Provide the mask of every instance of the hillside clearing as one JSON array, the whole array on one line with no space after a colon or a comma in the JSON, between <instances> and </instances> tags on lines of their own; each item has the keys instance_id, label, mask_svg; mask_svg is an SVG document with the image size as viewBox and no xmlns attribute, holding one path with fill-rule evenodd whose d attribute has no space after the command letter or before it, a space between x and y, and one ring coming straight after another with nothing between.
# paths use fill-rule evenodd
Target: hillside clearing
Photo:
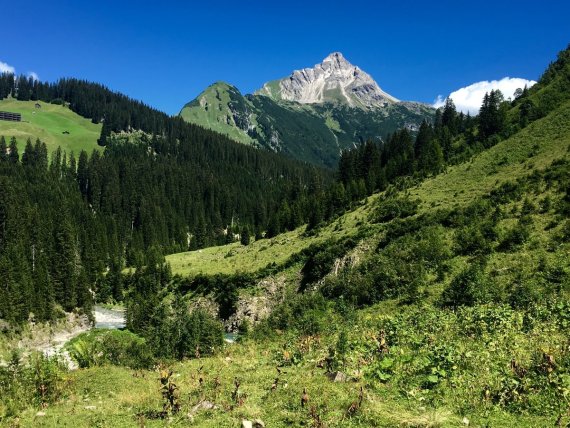
<instances>
[{"instance_id":1,"label":"hillside clearing","mask_svg":"<svg viewBox=\"0 0 570 428\"><path fill-rule=\"evenodd\" d=\"M37 101L19 101L11 98L0 100L0 110L21 113L23 122L16 122L0 121L0 135L4 136L8 142L12 136L17 137L19 153L23 153L27 138L31 139L33 143L37 138L46 143L49 152L53 152L59 147L68 153L74 152L77 156L82 149L90 153L101 148L96 144L101 132L101 125L93 123L89 120L78 115L65 106L39 102L40 108L35 107Z\"/></svg>"}]
</instances>

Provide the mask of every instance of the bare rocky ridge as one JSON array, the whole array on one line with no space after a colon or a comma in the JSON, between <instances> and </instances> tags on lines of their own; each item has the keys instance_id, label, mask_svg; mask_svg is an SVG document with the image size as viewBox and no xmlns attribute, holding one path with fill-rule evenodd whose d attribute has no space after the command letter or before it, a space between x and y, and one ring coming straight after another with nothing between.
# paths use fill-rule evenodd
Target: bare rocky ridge
<instances>
[{"instance_id":1,"label":"bare rocky ridge","mask_svg":"<svg viewBox=\"0 0 570 428\"><path fill-rule=\"evenodd\" d=\"M294 71L289 77L277 81L267 83L256 94L266 95L276 99L291 101L307 104L321 104L327 102L341 102L353 107L383 107L389 104L399 102L396 98L383 91L371 76L358 67L353 65L339 52L333 52L320 63L311 68L306 68Z\"/></svg>"}]
</instances>

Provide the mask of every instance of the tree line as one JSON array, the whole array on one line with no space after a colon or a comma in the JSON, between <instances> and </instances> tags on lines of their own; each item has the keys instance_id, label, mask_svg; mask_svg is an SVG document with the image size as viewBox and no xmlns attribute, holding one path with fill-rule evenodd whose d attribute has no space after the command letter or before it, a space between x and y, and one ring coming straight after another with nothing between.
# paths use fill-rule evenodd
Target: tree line
<instances>
[{"instance_id":1,"label":"tree line","mask_svg":"<svg viewBox=\"0 0 570 428\"><path fill-rule=\"evenodd\" d=\"M567 77L570 72L570 48L560 53L558 60L550 66L536 85L530 89L526 87L516 91L513 100L505 100L500 90L492 90L484 95L478 116L473 116L458 112L451 98L447 99L444 106L436 111L434 123L423 121L415 138L407 128L396 131L383 142L377 143L368 141L354 149L342 151L337 172L337 180L347 188L359 188L361 193L370 194L376 191L383 190L398 177L410 176L420 178L442 172L446 166L463 162L473 155L494 145L544 116L566 100L561 94L569 94L570 88ZM551 95L552 87L557 89L554 103Z\"/></svg>"},{"instance_id":2,"label":"tree line","mask_svg":"<svg viewBox=\"0 0 570 428\"><path fill-rule=\"evenodd\" d=\"M366 143L353 150L343 152L334 181L330 173L275 154L234 143L224 136L174 118L96 84L70 79L51 84L5 74L0 76L0 95L67 103L76 112L95 121L103 121L102 142L106 146L103 152L72 154L57 150L49 157L44 143L28 141L20 157L15 139L0 138L0 318L12 324L22 323L28 319L49 320L75 308L89 309L94 300L122 300L124 293L121 271L126 266L145 266L149 249L165 254L230 242L241 236L269 237L307 223L309 230L341 213L353 203L405 176L421 177L442 171L445 167L493 144L536 119L565 99L540 97L551 88L567 85L568 55L563 52L535 87L521 91L514 101L505 101L497 91L486 95L478 118L458 113L450 99L437 114L433 124L423 122L415 139L406 128L396 132L383 144Z\"/></svg>"}]
</instances>

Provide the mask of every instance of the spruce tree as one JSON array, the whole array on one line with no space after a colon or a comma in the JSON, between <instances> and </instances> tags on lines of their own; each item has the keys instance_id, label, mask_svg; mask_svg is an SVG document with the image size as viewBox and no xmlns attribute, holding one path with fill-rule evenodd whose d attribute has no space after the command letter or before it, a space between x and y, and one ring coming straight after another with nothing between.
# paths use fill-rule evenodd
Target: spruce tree
<instances>
[{"instance_id":1,"label":"spruce tree","mask_svg":"<svg viewBox=\"0 0 570 428\"><path fill-rule=\"evenodd\" d=\"M0 136L0 162L7 162L8 160L8 149L6 141L4 136Z\"/></svg>"},{"instance_id":2,"label":"spruce tree","mask_svg":"<svg viewBox=\"0 0 570 428\"><path fill-rule=\"evenodd\" d=\"M16 138L12 137L10 141L9 148L9 154L8 158L10 162L15 164L19 162L19 156Z\"/></svg>"},{"instance_id":3,"label":"spruce tree","mask_svg":"<svg viewBox=\"0 0 570 428\"><path fill-rule=\"evenodd\" d=\"M240 243L245 246L249 245L250 243L250 233L249 229L245 226L244 226L241 231L240 236Z\"/></svg>"}]
</instances>

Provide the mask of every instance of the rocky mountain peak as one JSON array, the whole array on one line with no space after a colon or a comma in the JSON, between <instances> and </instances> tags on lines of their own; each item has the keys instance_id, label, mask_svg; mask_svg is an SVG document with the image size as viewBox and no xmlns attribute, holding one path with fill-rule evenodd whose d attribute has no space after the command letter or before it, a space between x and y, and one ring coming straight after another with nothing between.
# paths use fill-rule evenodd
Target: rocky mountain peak
<instances>
[{"instance_id":1,"label":"rocky mountain peak","mask_svg":"<svg viewBox=\"0 0 570 428\"><path fill-rule=\"evenodd\" d=\"M339 52L332 52L320 64L316 64L313 68L306 68L294 71L289 77L276 81L268 82L256 93L278 99L306 104L320 104L328 102L347 104L352 107L371 108L381 107L399 101L382 90L372 77L358 67L353 65Z\"/></svg>"}]
</instances>

